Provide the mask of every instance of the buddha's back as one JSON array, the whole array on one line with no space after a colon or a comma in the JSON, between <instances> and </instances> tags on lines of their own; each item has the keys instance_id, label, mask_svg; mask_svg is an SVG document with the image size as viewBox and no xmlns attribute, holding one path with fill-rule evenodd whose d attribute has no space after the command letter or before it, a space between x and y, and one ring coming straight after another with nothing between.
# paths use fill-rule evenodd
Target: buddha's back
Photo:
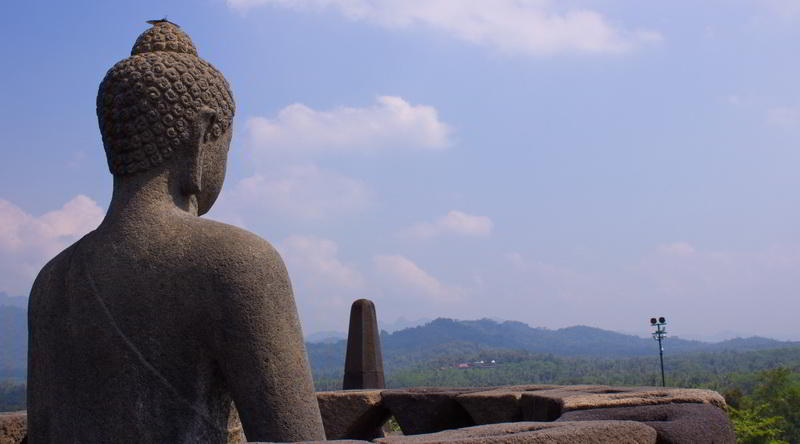
<instances>
[{"instance_id":1,"label":"buddha's back","mask_svg":"<svg viewBox=\"0 0 800 444\"><path fill-rule=\"evenodd\" d=\"M101 229L90 234L58 256L43 270L32 291L29 310L31 350L50 350L48 355L30 353L30 387L44 389L30 391L32 407L28 414L33 425L29 442L224 442L231 400L213 350L214 307L217 303L209 293L215 286L213 270L198 272L208 265L185 235L183 245L175 245L158 233L150 233L145 239L116 236Z\"/></svg>"}]
</instances>

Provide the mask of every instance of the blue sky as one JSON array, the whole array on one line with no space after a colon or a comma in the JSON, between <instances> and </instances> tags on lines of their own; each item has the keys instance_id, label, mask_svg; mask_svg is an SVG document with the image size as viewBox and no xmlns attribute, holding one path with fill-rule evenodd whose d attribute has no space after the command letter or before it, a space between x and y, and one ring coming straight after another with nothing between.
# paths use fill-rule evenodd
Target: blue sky
<instances>
[{"instance_id":1,"label":"blue sky","mask_svg":"<svg viewBox=\"0 0 800 444\"><path fill-rule=\"evenodd\" d=\"M674 335L716 339L730 332L800 340L794 314L800 311L800 146L800 64L796 56L800 34L800 4L790 0L681 1L656 3L613 0L202 0L118 2L11 2L2 6L0 44L6 68L0 71L4 105L0 110L4 162L0 166L0 290L12 295L26 295L36 273L45 261L101 221L112 190L93 109L97 86L109 67L127 56L146 19L167 16L191 35L200 55L221 70L232 85L237 105L228 175L223 194L209 217L246 227L278 246L290 271L305 332L345 330L350 302L363 296L375 300L382 321L436 317L512 319L551 328L582 324L646 335L650 316L667 316Z\"/></svg>"}]
</instances>

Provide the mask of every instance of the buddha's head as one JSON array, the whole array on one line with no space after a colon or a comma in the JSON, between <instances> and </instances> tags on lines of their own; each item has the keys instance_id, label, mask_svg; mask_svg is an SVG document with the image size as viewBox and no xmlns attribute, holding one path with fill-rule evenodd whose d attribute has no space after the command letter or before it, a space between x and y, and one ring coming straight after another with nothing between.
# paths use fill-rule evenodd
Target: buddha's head
<instances>
[{"instance_id":1,"label":"buddha's head","mask_svg":"<svg viewBox=\"0 0 800 444\"><path fill-rule=\"evenodd\" d=\"M159 170L169 171L173 179L178 181L181 192L197 199L198 215L208 211L218 195L224 179L228 147L231 139L232 123L235 107L230 86L222 74L209 63L199 57L191 40L178 26L166 21L158 21L138 37L128 58L117 63L108 72L100 85L97 98L97 115L110 171L117 179L124 180L135 175L146 174Z\"/></svg>"}]
</instances>

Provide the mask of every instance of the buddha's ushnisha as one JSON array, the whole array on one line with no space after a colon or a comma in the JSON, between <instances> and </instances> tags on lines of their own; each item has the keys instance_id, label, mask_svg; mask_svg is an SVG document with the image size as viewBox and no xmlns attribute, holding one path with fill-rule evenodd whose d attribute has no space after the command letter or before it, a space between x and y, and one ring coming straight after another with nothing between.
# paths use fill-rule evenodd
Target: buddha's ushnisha
<instances>
[{"instance_id":1,"label":"buddha's ushnisha","mask_svg":"<svg viewBox=\"0 0 800 444\"><path fill-rule=\"evenodd\" d=\"M129 57L113 66L99 87L96 110L109 167L115 181L108 211L100 226L52 259L40 272L32 289L29 307L28 406L29 443L94 442L135 443L226 443L229 437L229 418L238 411L247 440L276 442L318 440L325 437L314 391L289 277L280 256L268 242L245 230L199 217L212 207L223 185L235 106L229 84L218 70L199 57L192 41L178 26L165 20L155 20L152 27L139 36Z\"/></svg>"}]
</instances>

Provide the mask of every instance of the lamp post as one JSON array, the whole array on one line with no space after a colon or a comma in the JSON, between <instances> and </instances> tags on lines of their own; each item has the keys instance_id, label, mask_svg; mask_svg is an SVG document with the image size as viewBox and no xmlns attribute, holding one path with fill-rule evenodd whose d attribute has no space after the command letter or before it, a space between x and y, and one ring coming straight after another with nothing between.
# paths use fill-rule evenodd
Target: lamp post
<instances>
[{"instance_id":1,"label":"lamp post","mask_svg":"<svg viewBox=\"0 0 800 444\"><path fill-rule=\"evenodd\" d=\"M661 372L662 386L665 386L665 378L663 358L663 351L662 340L666 337L667 333L666 328L665 330L666 321L664 317L654 318L650 318L651 326L657 329L652 334L653 338L658 342L659 348L660 364Z\"/></svg>"}]
</instances>

